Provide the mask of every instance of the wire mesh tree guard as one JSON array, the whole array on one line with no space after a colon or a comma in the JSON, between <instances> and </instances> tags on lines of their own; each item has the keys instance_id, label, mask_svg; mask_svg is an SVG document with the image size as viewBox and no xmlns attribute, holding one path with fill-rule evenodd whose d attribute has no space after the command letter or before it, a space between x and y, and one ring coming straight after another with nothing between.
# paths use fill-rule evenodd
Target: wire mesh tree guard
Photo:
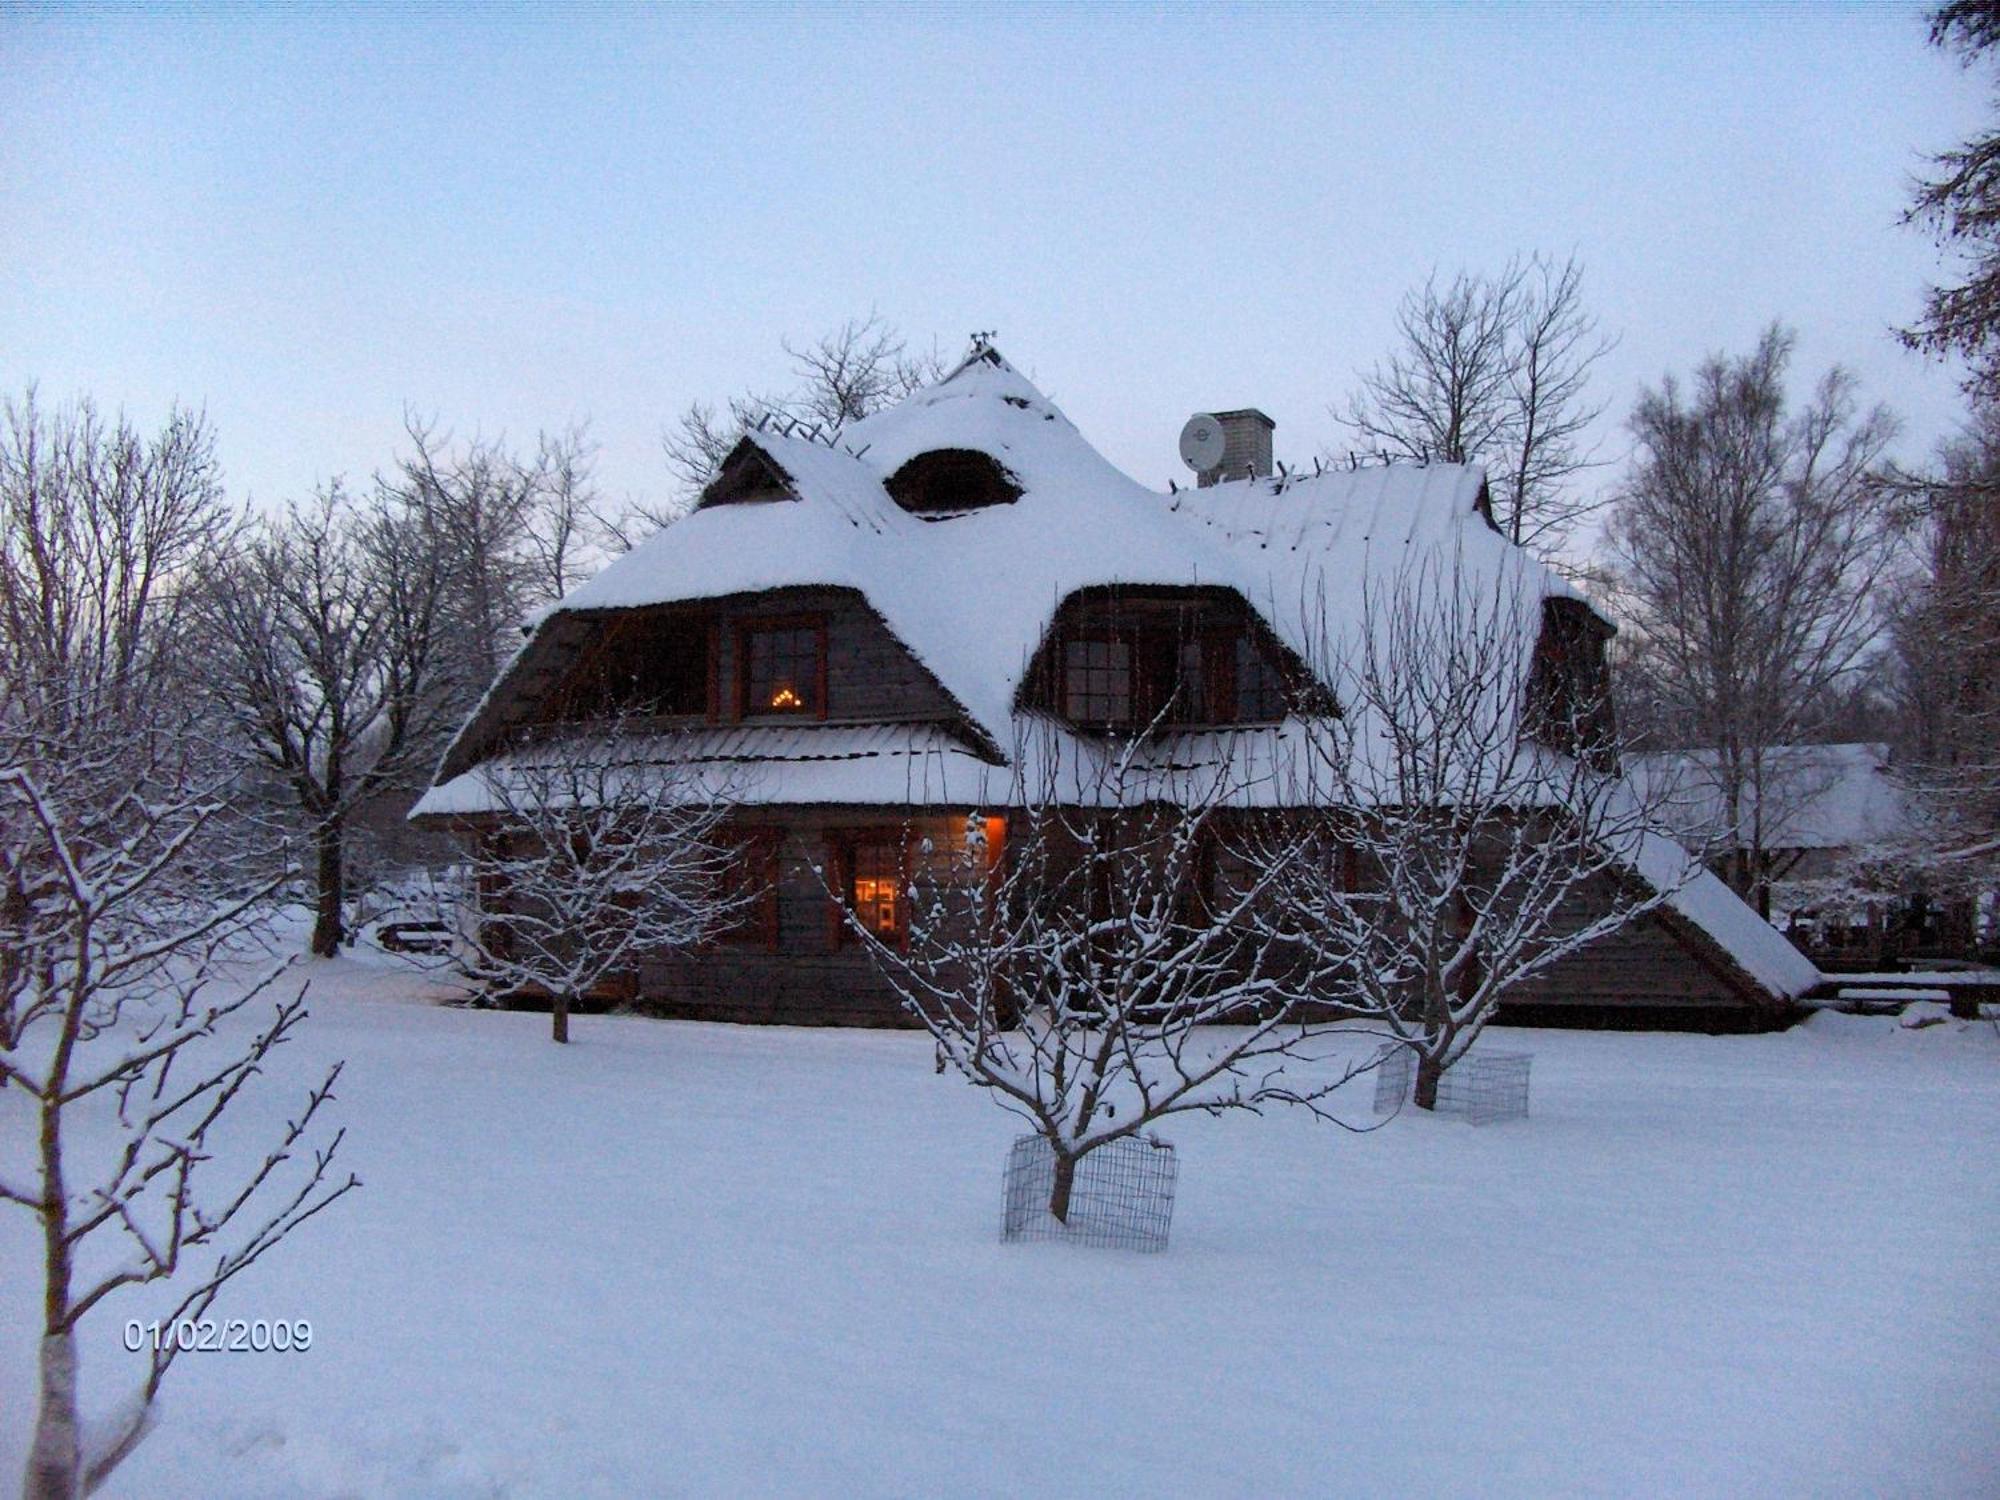
<instances>
[{"instance_id":1,"label":"wire mesh tree guard","mask_svg":"<svg viewBox=\"0 0 2000 1500\"><path fill-rule=\"evenodd\" d=\"M1438 1113L1462 1116L1475 1125L1528 1117L1532 1054L1503 1051L1470 1051L1444 1072L1439 1081L1435 1107ZM1393 1113L1410 1099L1415 1079L1416 1052L1408 1046L1393 1042L1384 1046L1378 1055L1374 1109L1377 1115Z\"/></svg>"},{"instance_id":2,"label":"wire mesh tree guard","mask_svg":"<svg viewBox=\"0 0 2000 1500\"><path fill-rule=\"evenodd\" d=\"M1034 1133L1017 1138L1010 1151L1004 1181L1003 1242L1057 1240L1091 1246L1157 1252L1167 1249L1178 1171L1175 1147L1156 1137L1127 1136L1094 1149L1077 1161L1067 1222L1056 1220L1048 1210L1055 1179L1055 1155L1046 1137Z\"/></svg>"}]
</instances>

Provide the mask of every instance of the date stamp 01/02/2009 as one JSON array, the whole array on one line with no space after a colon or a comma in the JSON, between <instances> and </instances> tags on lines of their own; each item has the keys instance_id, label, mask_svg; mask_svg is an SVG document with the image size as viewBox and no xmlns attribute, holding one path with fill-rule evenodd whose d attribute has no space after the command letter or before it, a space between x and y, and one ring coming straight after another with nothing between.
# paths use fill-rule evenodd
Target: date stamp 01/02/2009
<instances>
[{"instance_id":1,"label":"date stamp 01/02/2009","mask_svg":"<svg viewBox=\"0 0 2000 1500\"><path fill-rule=\"evenodd\" d=\"M305 1352L313 1343L313 1327L308 1319L240 1319L184 1318L165 1322L130 1319L124 1324L124 1345L129 1352L175 1350L181 1352Z\"/></svg>"}]
</instances>

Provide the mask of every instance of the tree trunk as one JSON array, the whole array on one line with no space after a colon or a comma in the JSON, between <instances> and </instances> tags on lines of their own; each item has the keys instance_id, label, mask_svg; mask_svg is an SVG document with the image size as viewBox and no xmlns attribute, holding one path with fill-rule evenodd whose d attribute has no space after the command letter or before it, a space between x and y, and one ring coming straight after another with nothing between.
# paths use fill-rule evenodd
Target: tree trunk
<instances>
[{"instance_id":1,"label":"tree trunk","mask_svg":"<svg viewBox=\"0 0 2000 1500\"><path fill-rule=\"evenodd\" d=\"M309 950L318 957L334 957L345 936L342 911L344 891L344 829L337 818L322 823L316 833L316 920Z\"/></svg>"},{"instance_id":2,"label":"tree trunk","mask_svg":"<svg viewBox=\"0 0 2000 1500\"><path fill-rule=\"evenodd\" d=\"M38 1132L43 1200L38 1211L43 1235L43 1332L39 1364L40 1397L23 1489L25 1500L71 1500L84 1494L75 1335L68 1323L71 1297L72 1253L63 1149L61 1098L67 1075L68 1058L77 1036L81 1012L72 1008L40 1106Z\"/></svg>"},{"instance_id":3,"label":"tree trunk","mask_svg":"<svg viewBox=\"0 0 2000 1500\"><path fill-rule=\"evenodd\" d=\"M1441 1080L1443 1069L1436 1057L1427 1052L1419 1052L1417 1063L1413 1101L1418 1108L1430 1111L1436 1110L1438 1088Z\"/></svg>"},{"instance_id":4,"label":"tree trunk","mask_svg":"<svg viewBox=\"0 0 2000 1500\"><path fill-rule=\"evenodd\" d=\"M559 994L554 997L552 1005L552 1038L557 1043L567 1043L569 1039L569 998L567 994Z\"/></svg>"},{"instance_id":5,"label":"tree trunk","mask_svg":"<svg viewBox=\"0 0 2000 1500\"><path fill-rule=\"evenodd\" d=\"M80 1420L78 1415L76 1350L73 1330L43 1336L40 1357L40 1405L23 1487L24 1500L76 1500L83 1494Z\"/></svg>"},{"instance_id":6,"label":"tree trunk","mask_svg":"<svg viewBox=\"0 0 2000 1500\"><path fill-rule=\"evenodd\" d=\"M1067 1224L1069 1214L1078 1158L1057 1149L1055 1153L1055 1166L1053 1184L1049 1206L1050 1214L1059 1222Z\"/></svg>"}]
</instances>

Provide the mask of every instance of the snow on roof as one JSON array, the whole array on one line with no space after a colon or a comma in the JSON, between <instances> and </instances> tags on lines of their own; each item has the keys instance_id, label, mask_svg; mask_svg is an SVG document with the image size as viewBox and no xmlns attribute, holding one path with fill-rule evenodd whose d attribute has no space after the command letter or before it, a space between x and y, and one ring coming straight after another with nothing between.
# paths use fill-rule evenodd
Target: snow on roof
<instances>
[{"instance_id":1,"label":"snow on roof","mask_svg":"<svg viewBox=\"0 0 2000 1500\"><path fill-rule=\"evenodd\" d=\"M1025 797L1106 806L1115 797L1127 806L1171 797L1192 784L1222 787L1231 806L1283 806L1298 774L1293 762L1306 735L1297 720L1231 731L1197 730L1133 742L1067 734L1038 716L1022 715L1020 725L1021 766L994 765L941 727L923 723L739 725L694 728L666 733L608 736L602 741L602 763L656 776L666 793L685 767L700 773L692 784L708 787L731 775L730 798L747 805L871 805L909 807L1003 807ZM500 810L492 784L563 753L551 739L520 743L429 789L412 810L411 817L471 817ZM1132 769L1122 778L1103 774L1111 755L1126 756ZM760 768L782 765L783 774L761 775Z\"/></svg>"},{"instance_id":2,"label":"snow on roof","mask_svg":"<svg viewBox=\"0 0 2000 1500\"><path fill-rule=\"evenodd\" d=\"M1079 590L1118 586L1220 586L1236 590L1299 658L1319 668L1359 636L1370 581L1387 589L1403 566L1441 559L1471 586L1519 601L1519 650L1533 651L1543 598L1580 598L1573 586L1494 530L1479 504L1486 478L1475 465L1401 464L1236 481L1167 495L1141 485L1104 460L1050 400L993 349L981 347L939 382L844 430L833 445L763 430L745 436L787 480L791 498L704 505L645 541L566 597L535 626L542 632L568 615L798 587L856 589L996 746L1018 741L1015 705L1021 681L1060 604ZM993 805L1008 775L931 726L830 726L806 732L823 755L759 727L760 759L787 761L783 776L763 777L747 799L812 803ZM1699 875L1673 902L1761 982L1792 995L1816 980L1816 971L1718 881ZM988 454L1021 486L1018 499L943 518L912 515L890 498L884 483L913 457L952 448ZM473 771L433 787L412 816L454 815L480 810L480 776ZM1285 743L1235 736L1233 753L1271 758Z\"/></svg>"},{"instance_id":3,"label":"snow on roof","mask_svg":"<svg viewBox=\"0 0 2000 1500\"><path fill-rule=\"evenodd\" d=\"M1476 577L1512 575L1528 609L1546 595L1574 595L1568 584L1495 533L1474 505L1485 483L1480 469L1458 465L1393 465L1307 477L1239 481L1169 497L1137 483L1107 462L1047 398L994 351L986 350L900 404L847 427L835 447L769 431L746 436L790 481L795 500L706 505L653 536L562 600L561 611L599 610L811 585L854 587L995 743L1006 743L1019 684L1060 602L1081 589L1110 586L1220 586L1236 589L1307 662L1327 655L1318 601L1331 601L1324 627L1330 638L1357 627L1362 578L1427 546L1449 548ZM891 499L883 483L913 457L943 449L974 449L995 458L1022 488L1018 500L939 520L911 515ZM1524 619L1523 650L1532 649L1534 630Z\"/></svg>"},{"instance_id":4,"label":"snow on roof","mask_svg":"<svg viewBox=\"0 0 2000 1500\"><path fill-rule=\"evenodd\" d=\"M1771 849L1859 849L1908 832L1914 823L1906 793L1889 774L1889 747L1878 742L1776 747L1766 754L1763 843ZM1687 840L1701 844L1726 839L1730 830L1715 752L1678 750L1627 757L1632 778L1656 796L1666 822ZM1754 788L1747 793L1741 815L1747 825L1759 812Z\"/></svg>"},{"instance_id":5,"label":"snow on roof","mask_svg":"<svg viewBox=\"0 0 2000 1500\"><path fill-rule=\"evenodd\" d=\"M1711 872L1697 864L1674 839L1663 833L1642 834L1632 868L1657 889L1682 882L1669 898L1668 905L1720 947L1730 960L1761 986L1782 997L1796 1000L1820 981L1819 968L1799 952L1790 941Z\"/></svg>"},{"instance_id":6,"label":"snow on roof","mask_svg":"<svg viewBox=\"0 0 2000 1500\"><path fill-rule=\"evenodd\" d=\"M606 743L604 764L655 777L666 788L692 768L697 786L713 787L727 780L731 799L747 805L970 805L983 800L992 767L945 730L930 724L726 725L671 734L622 736ZM411 817L471 817L496 811L493 782L504 781L518 769L546 763L558 752L550 741L520 744L430 788L412 809ZM783 775L765 775L765 767L783 764Z\"/></svg>"}]
</instances>

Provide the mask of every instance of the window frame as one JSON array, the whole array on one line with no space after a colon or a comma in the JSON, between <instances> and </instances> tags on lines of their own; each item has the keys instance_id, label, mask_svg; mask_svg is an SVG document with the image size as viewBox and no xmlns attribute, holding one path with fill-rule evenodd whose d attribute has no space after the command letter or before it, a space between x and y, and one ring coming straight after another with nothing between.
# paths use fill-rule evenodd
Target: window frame
<instances>
[{"instance_id":1,"label":"window frame","mask_svg":"<svg viewBox=\"0 0 2000 1500\"><path fill-rule=\"evenodd\" d=\"M1231 723L1242 725L1281 723L1289 711L1286 673L1252 628L1237 630L1230 652L1231 680L1230 702L1232 713ZM1275 700L1276 710L1271 714L1246 712L1246 695L1266 690ZM1267 690L1254 689L1249 685L1250 673L1244 670L1246 659L1260 668L1269 685Z\"/></svg>"},{"instance_id":2,"label":"window frame","mask_svg":"<svg viewBox=\"0 0 2000 1500\"><path fill-rule=\"evenodd\" d=\"M1087 627L1083 629L1064 632L1058 639L1054 665L1058 707L1063 717L1075 724L1100 729L1127 728L1140 721L1139 649L1132 630L1113 627ZM1104 646L1122 649L1125 654L1124 666L1126 711L1123 717L1088 716L1075 712L1072 707L1069 654L1071 647ZM1111 667L1093 667L1087 663L1076 669L1085 673L1116 670Z\"/></svg>"},{"instance_id":3,"label":"window frame","mask_svg":"<svg viewBox=\"0 0 2000 1500\"><path fill-rule=\"evenodd\" d=\"M859 851L865 847L893 849L896 887L894 894L894 944L900 951L907 951L909 940L908 887L911 879L910 838L906 828L877 825L828 831L829 861L838 879L829 906L831 946L836 952L861 946L848 924L848 915L859 915L855 902L854 886Z\"/></svg>"},{"instance_id":4,"label":"window frame","mask_svg":"<svg viewBox=\"0 0 2000 1500\"><path fill-rule=\"evenodd\" d=\"M743 617L734 623L734 717L737 722L802 720L824 722L828 716L828 624L824 611ZM816 658L812 679L816 702L796 710L751 707L751 664L750 639L757 634L806 631L816 634Z\"/></svg>"},{"instance_id":5,"label":"window frame","mask_svg":"<svg viewBox=\"0 0 2000 1500\"><path fill-rule=\"evenodd\" d=\"M771 825L741 825L726 828L719 837L739 850L745 862L745 877L757 886L754 903L746 908L742 920L715 937L715 945L740 949L759 948L773 955L781 950L780 858L784 842L784 829ZM728 889L726 876L721 883L726 894Z\"/></svg>"},{"instance_id":6,"label":"window frame","mask_svg":"<svg viewBox=\"0 0 2000 1500\"><path fill-rule=\"evenodd\" d=\"M603 621L599 631L556 676L555 683L530 722L545 725L585 723L637 714L645 707L645 718L717 722L720 622L711 611L677 611L662 616L643 609L612 614ZM662 625L688 640L687 663L703 676L693 707L663 708L658 697L645 706L637 696L622 698L614 691L613 668L650 655L647 648ZM643 685L640 669L623 671L624 686Z\"/></svg>"}]
</instances>

